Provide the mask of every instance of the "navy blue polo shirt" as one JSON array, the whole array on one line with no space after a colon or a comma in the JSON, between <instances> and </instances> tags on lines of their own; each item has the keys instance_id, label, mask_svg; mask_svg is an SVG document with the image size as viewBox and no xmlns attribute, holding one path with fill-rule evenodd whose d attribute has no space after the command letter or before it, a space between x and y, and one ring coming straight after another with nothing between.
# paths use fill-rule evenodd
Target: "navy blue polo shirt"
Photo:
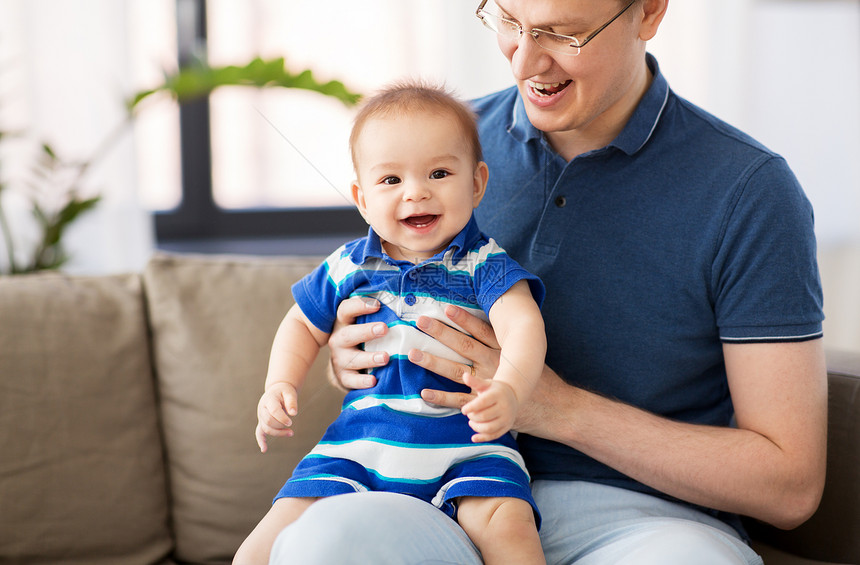
<instances>
[{"instance_id":1,"label":"navy blue polo shirt","mask_svg":"<svg viewBox=\"0 0 860 565\"><path fill-rule=\"evenodd\" d=\"M622 132L607 146L565 162L529 122L516 87L474 101L484 153L490 172L489 186L476 214L481 227L524 267L541 278L547 289L543 308L548 340L547 364L566 381L679 421L726 426L733 414L721 348L723 343L798 341L821 337L823 313L811 206L785 160L751 138L674 94L660 72L655 58L648 56L653 82ZM534 479L584 479L647 492L653 490L567 446L520 434L521 449Z\"/></svg>"}]
</instances>

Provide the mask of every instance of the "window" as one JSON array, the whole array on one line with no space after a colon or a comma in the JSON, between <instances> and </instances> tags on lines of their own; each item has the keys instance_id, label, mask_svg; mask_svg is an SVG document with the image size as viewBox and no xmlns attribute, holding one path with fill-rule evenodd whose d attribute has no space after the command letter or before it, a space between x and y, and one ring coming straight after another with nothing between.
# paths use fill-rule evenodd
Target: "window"
<instances>
[{"instance_id":1,"label":"window","mask_svg":"<svg viewBox=\"0 0 860 565\"><path fill-rule=\"evenodd\" d=\"M347 141L354 111L337 100L314 93L295 89L222 87L207 99L174 109L174 138L181 154L181 187L167 179L140 180L149 206L156 210L156 235L162 248L186 241L198 245L200 241L280 239L287 237L329 237L341 240L366 233L366 226L349 199L349 186L353 176ZM285 57L289 70L311 69L318 80L341 80L353 91L367 93L397 78L416 77L444 82L466 99L510 84L509 71L491 36L484 34L471 9L460 2L430 2L418 0L368 0L360 4L346 0L333 0L324 4L313 0L250 0L241 4L226 0L176 0L177 56L183 63L193 56L205 56L211 66L242 65L257 56L265 58ZM142 154L141 177L172 167L147 162ZM470 56L471 69L461 53L486 54L487 65ZM168 151L170 143L153 148L156 153ZM479 43L478 50L465 44Z\"/></svg>"},{"instance_id":2,"label":"window","mask_svg":"<svg viewBox=\"0 0 860 565\"><path fill-rule=\"evenodd\" d=\"M364 231L363 221L337 191L322 171L336 170L339 163L330 157L333 144L318 136L301 136L318 144L309 150L302 142L288 139L296 129L277 124L289 123L297 116L302 131L311 131L312 119L316 115L326 131L349 122L348 109L325 107L327 101L305 100L291 93L237 87L218 90L209 99L182 105L178 112L182 181L180 193L160 201L170 205L156 214L156 236L161 244L205 240L279 238L301 235L333 234L356 235ZM240 63L252 59L256 54L236 50L235 34L229 33L231 21L237 31L243 30L243 11L213 2L179 0L177 4L178 59L183 65L193 56L205 54L211 28L222 41L213 41L207 58L212 65ZM311 159L317 155L327 156L316 164ZM238 42L253 49L253 43ZM320 174L316 179L309 171Z\"/></svg>"}]
</instances>

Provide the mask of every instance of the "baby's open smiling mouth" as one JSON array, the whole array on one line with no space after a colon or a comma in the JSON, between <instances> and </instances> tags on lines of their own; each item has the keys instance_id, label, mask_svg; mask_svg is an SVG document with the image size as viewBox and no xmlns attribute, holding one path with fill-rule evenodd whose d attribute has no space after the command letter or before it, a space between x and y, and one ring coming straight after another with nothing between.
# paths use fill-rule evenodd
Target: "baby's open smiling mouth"
<instances>
[{"instance_id":1,"label":"baby's open smiling mouth","mask_svg":"<svg viewBox=\"0 0 860 565\"><path fill-rule=\"evenodd\" d=\"M439 216L430 214L423 215L419 215L411 216L401 221L412 227L419 228L423 228L428 226L432 224L437 220Z\"/></svg>"}]
</instances>

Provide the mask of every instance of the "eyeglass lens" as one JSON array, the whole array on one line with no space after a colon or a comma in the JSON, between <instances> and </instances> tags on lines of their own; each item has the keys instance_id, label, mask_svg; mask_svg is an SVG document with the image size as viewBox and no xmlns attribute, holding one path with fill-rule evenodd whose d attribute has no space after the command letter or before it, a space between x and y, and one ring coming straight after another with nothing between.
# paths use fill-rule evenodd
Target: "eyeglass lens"
<instances>
[{"instance_id":1,"label":"eyeglass lens","mask_svg":"<svg viewBox=\"0 0 860 565\"><path fill-rule=\"evenodd\" d=\"M576 38L557 34L537 28L525 31L519 23L501 16L501 12L494 2L489 2L477 13L485 26L507 40L517 40L524 33L530 35L539 46L548 50L573 55L578 55L580 50L579 42Z\"/></svg>"}]
</instances>

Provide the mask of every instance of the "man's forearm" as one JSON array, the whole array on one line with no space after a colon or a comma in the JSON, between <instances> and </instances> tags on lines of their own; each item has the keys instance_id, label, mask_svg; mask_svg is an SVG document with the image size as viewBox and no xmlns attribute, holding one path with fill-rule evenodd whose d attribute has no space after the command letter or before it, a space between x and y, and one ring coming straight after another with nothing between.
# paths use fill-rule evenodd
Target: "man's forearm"
<instances>
[{"instance_id":1,"label":"man's forearm","mask_svg":"<svg viewBox=\"0 0 860 565\"><path fill-rule=\"evenodd\" d=\"M797 461L766 437L750 430L695 425L673 421L569 385L547 369L540 384L534 391L523 431L565 444L657 490L686 501L708 507L752 516L782 527L794 527L805 519L820 495L819 486L807 484L810 473L798 468Z\"/></svg>"}]
</instances>

